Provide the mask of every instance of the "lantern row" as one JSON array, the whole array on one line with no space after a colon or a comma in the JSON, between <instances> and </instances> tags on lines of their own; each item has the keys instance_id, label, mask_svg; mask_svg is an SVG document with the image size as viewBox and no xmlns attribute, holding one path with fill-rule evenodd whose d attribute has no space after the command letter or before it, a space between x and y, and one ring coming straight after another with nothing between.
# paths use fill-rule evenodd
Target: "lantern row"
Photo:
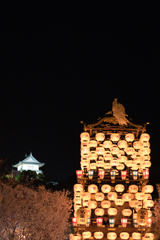
<instances>
[{"instance_id":1,"label":"lantern row","mask_svg":"<svg viewBox=\"0 0 160 240\"><path fill-rule=\"evenodd\" d=\"M133 232L131 235L127 232L121 232L119 235L120 239L125 240L129 239L129 237L131 237L136 240L137 240L141 239L141 233L137 232ZM85 231L82 233L82 237L80 233L73 235L75 234L70 234L70 240L81 240L83 236L83 239L87 239L91 238L92 234L90 231ZM111 240L115 240L118 237L116 233L114 232L111 232L107 233L107 239ZM149 233L149 232L145 234L144 237L142 237L142 240L153 240L154 238L154 237L153 233ZM103 239L101 238L105 237L104 233L100 231L96 232L94 232L94 238L97 239Z\"/></svg>"}]
</instances>

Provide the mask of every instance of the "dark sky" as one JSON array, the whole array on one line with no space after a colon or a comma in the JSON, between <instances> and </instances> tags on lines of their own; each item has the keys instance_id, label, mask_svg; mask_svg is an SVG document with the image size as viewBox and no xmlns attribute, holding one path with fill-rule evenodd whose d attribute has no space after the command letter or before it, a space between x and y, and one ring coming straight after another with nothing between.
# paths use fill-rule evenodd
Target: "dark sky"
<instances>
[{"instance_id":1,"label":"dark sky","mask_svg":"<svg viewBox=\"0 0 160 240\"><path fill-rule=\"evenodd\" d=\"M0 157L7 158L10 164L17 163L23 159L26 153L33 152L33 156L41 162L45 162L45 170L54 181L71 176L79 168L80 156L80 140L79 136L83 129L79 121L91 122L96 120L107 112L111 110L114 98L124 105L127 114L137 123L150 122L146 130L151 136L151 148L152 154L151 181L160 182L160 152L159 148L160 124L160 85L160 20L159 16L160 8L160 1L129 1L46 1L30 4L24 1L20 2L14 2L1 6L1 42L0 46L1 50L0 107Z\"/></svg>"}]
</instances>

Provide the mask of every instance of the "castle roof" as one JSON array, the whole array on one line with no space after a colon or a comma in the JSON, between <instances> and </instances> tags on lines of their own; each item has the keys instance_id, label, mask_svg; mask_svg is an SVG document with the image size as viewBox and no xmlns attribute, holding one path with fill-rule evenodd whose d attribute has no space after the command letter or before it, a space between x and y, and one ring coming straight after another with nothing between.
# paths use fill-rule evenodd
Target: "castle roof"
<instances>
[{"instance_id":1,"label":"castle roof","mask_svg":"<svg viewBox=\"0 0 160 240\"><path fill-rule=\"evenodd\" d=\"M32 153L29 153L31 154L24 159L24 160L18 162L20 163L13 165L13 167L17 167L21 165L27 164L28 166L28 164L31 165L39 165L37 166L41 167L46 163L42 163L37 160L33 157Z\"/></svg>"}]
</instances>

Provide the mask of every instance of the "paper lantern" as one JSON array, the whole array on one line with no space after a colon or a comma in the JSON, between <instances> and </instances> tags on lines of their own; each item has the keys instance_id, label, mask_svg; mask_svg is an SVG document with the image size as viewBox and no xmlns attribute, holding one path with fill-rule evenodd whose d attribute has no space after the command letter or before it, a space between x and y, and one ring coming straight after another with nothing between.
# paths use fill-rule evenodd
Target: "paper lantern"
<instances>
[{"instance_id":1,"label":"paper lantern","mask_svg":"<svg viewBox=\"0 0 160 240\"><path fill-rule=\"evenodd\" d=\"M139 240L141 238L141 234L137 232L133 232L132 234L132 238L135 239Z\"/></svg>"},{"instance_id":2,"label":"paper lantern","mask_svg":"<svg viewBox=\"0 0 160 240\"><path fill-rule=\"evenodd\" d=\"M91 232L89 231L85 231L82 233L83 239L87 239L91 237Z\"/></svg>"},{"instance_id":3,"label":"paper lantern","mask_svg":"<svg viewBox=\"0 0 160 240\"><path fill-rule=\"evenodd\" d=\"M126 202L129 202L130 201L132 197L130 193L125 193L122 195L122 199Z\"/></svg>"},{"instance_id":4,"label":"paper lantern","mask_svg":"<svg viewBox=\"0 0 160 240\"><path fill-rule=\"evenodd\" d=\"M81 184L75 184L74 187L74 192L82 192L83 190L83 185Z\"/></svg>"},{"instance_id":5,"label":"paper lantern","mask_svg":"<svg viewBox=\"0 0 160 240\"><path fill-rule=\"evenodd\" d=\"M104 157L105 160L109 160L109 161L113 159L113 157L110 152L105 152Z\"/></svg>"},{"instance_id":6,"label":"paper lantern","mask_svg":"<svg viewBox=\"0 0 160 240\"><path fill-rule=\"evenodd\" d=\"M125 154L124 150L120 149L119 152L119 153L118 157L122 156L126 155Z\"/></svg>"},{"instance_id":7,"label":"paper lantern","mask_svg":"<svg viewBox=\"0 0 160 240\"><path fill-rule=\"evenodd\" d=\"M152 221L152 219L150 218L148 218L147 223L147 227L151 227Z\"/></svg>"},{"instance_id":8,"label":"paper lantern","mask_svg":"<svg viewBox=\"0 0 160 240\"><path fill-rule=\"evenodd\" d=\"M127 171L121 171L121 176L122 180L125 180L126 179Z\"/></svg>"},{"instance_id":9,"label":"paper lantern","mask_svg":"<svg viewBox=\"0 0 160 240\"><path fill-rule=\"evenodd\" d=\"M117 171L113 170L109 173L111 174L111 179L114 180L115 178L116 172Z\"/></svg>"},{"instance_id":10,"label":"paper lantern","mask_svg":"<svg viewBox=\"0 0 160 240\"><path fill-rule=\"evenodd\" d=\"M119 164L120 163L125 163L127 161L127 157L125 156L122 156L118 157Z\"/></svg>"},{"instance_id":11,"label":"paper lantern","mask_svg":"<svg viewBox=\"0 0 160 240\"><path fill-rule=\"evenodd\" d=\"M119 153L119 148L117 147L111 147L111 153L114 155L118 155Z\"/></svg>"},{"instance_id":12,"label":"paper lantern","mask_svg":"<svg viewBox=\"0 0 160 240\"><path fill-rule=\"evenodd\" d=\"M136 141L133 143L133 147L137 150L144 148L143 147L143 143L140 141Z\"/></svg>"},{"instance_id":13,"label":"paper lantern","mask_svg":"<svg viewBox=\"0 0 160 240\"><path fill-rule=\"evenodd\" d=\"M108 199L111 201L115 201L116 198L117 200L117 193L115 192L109 192L108 195Z\"/></svg>"},{"instance_id":14,"label":"paper lantern","mask_svg":"<svg viewBox=\"0 0 160 240\"><path fill-rule=\"evenodd\" d=\"M142 192L139 192L135 194L135 198L138 200L143 200L144 199L144 195L146 195Z\"/></svg>"},{"instance_id":15,"label":"paper lantern","mask_svg":"<svg viewBox=\"0 0 160 240\"><path fill-rule=\"evenodd\" d=\"M97 225L98 227L102 226L103 218L96 218Z\"/></svg>"},{"instance_id":16,"label":"paper lantern","mask_svg":"<svg viewBox=\"0 0 160 240\"><path fill-rule=\"evenodd\" d=\"M124 169L125 165L124 167L124 164L120 163L122 164L119 163L116 167L119 171Z\"/></svg>"},{"instance_id":17,"label":"paper lantern","mask_svg":"<svg viewBox=\"0 0 160 240\"><path fill-rule=\"evenodd\" d=\"M70 234L69 239L72 240L81 240L81 235L77 233L76 235L72 234Z\"/></svg>"},{"instance_id":18,"label":"paper lantern","mask_svg":"<svg viewBox=\"0 0 160 240\"><path fill-rule=\"evenodd\" d=\"M96 148L97 146L97 141L93 140L92 139L89 143L89 147L92 148Z\"/></svg>"},{"instance_id":19,"label":"paper lantern","mask_svg":"<svg viewBox=\"0 0 160 240\"><path fill-rule=\"evenodd\" d=\"M81 168L83 171L83 173L85 168L88 169L89 167L89 162L87 161L81 161Z\"/></svg>"},{"instance_id":20,"label":"paper lantern","mask_svg":"<svg viewBox=\"0 0 160 240\"><path fill-rule=\"evenodd\" d=\"M90 140L90 136L89 133L85 132L82 132L80 136L81 140L81 142L88 142Z\"/></svg>"},{"instance_id":21,"label":"paper lantern","mask_svg":"<svg viewBox=\"0 0 160 240\"><path fill-rule=\"evenodd\" d=\"M152 233L145 233L145 238L150 239L148 240L153 240L154 238L154 234Z\"/></svg>"},{"instance_id":22,"label":"paper lantern","mask_svg":"<svg viewBox=\"0 0 160 240\"><path fill-rule=\"evenodd\" d=\"M107 233L107 238L110 240L115 240L117 238L117 234L114 232L111 232Z\"/></svg>"},{"instance_id":23,"label":"paper lantern","mask_svg":"<svg viewBox=\"0 0 160 240\"><path fill-rule=\"evenodd\" d=\"M114 142L118 142L120 137L120 135L116 133L112 133L110 137L111 141Z\"/></svg>"},{"instance_id":24,"label":"paper lantern","mask_svg":"<svg viewBox=\"0 0 160 240\"><path fill-rule=\"evenodd\" d=\"M81 170L76 170L77 179L78 178L82 178L83 175L83 171Z\"/></svg>"},{"instance_id":25,"label":"paper lantern","mask_svg":"<svg viewBox=\"0 0 160 240\"><path fill-rule=\"evenodd\" d=\"M94 238L97 239L102 239L104 235L103 232L98 231L100 232L95 232L94 234Z\"/></svg>"},{"instance_id":26,"label":"paper lantern","mask_svg":"<svg viewBox=\"0 0 160 240\"><path fill-rule=\"evenodd\" d=\"M111 190L111 186L106 184L104 184L103 186L102 184L101 191L104 193L109 193Z\"/></svg>"},{"instance_id":27,"label":"paper lantern","mask_svg":"<svg viewBox=\"0 0 160 240\"><path fill-rule=\"evenodd\" d=\"M110 227L114 227L115 223L115 219L113 218L109 218L109 225Z\"/></svg>"},{"instance_id":28,"label":"paper lantern","mask_svg":"<svg viewBox=\"0 0 160 240\"><path fill-rule=\"evenodd\" d=\"M104 141L105 137L104 133L97 133L96 136L96 140L102 142L100 141Z\"/></svg>"},{"instance_id":29,"label":"paper lantern","mask_svg":"<svg viewBox=\"0 0 160 240\"><path fill-rule=\"evenodd\" d=\"M118 147L122 149L124 149L128 147L128 145L126 141L124 140L120 140L118 143Z\"/></svg>"},{"instance_id":30,"label":"paper lantern","mask_svg":"<svg viewBox=\"0 0 160 240\"><path fill-rule=\"evenodd\" d=\"M117 209L115 208L108 208L108 214L111 216L113 216L117 214Z\"/></svg>"},{"instance_id":31,"label":"paper lantern","mask_svg":"<svg viewBox=\"0 0 160 240\"><path fill-rule=\"evenodd\" d=\"M125 162L127 163L125 163L127 167L132 167L136 164L134 163L136 162L129 160L127 161Z\"/></svg>"},{"instance_id":32,"label":"paper lantern","mask_svg":"<svg viewBox=\"0 0 160 240\"><path fill-rule=\"evenodd\" d=\"M146 185L146 186L142 188L142 192L148 193L152 193L154 189L152 185Z\"/></svg>"},{"instance_id":33,"label":"paper lantern","mask_svg":"<svg viewBox=\"0 0 160 240\"><path fill-rule=\"evenodd\" d=\"M130 185L129 188L129 192L133 193L137 193L138 191L138 186L136 185Z\"/></svg>"},{"instance_id":34,"label":"paper lantern","mask_svg":"<svg viewBox=\"0 0 160 240\"><path fill-rule=\"evenodd\" d=\"M137 208L139 203L138 200L132 200L130 201L129 202L129 206L132 208Z\"/></svg>"},{"instance_id":35,"label":"paper lantern","mask_svg":"<svg viewBox=\"0 0 160 240\"><path fill-rule=\"evenodd\" d=\"M122 227L126 227L127 225L127 218L121 218L121 223Z\"/></svg>"},{"instance_id":36,"label":"paper lantern","mask_svg":"<svg viewBox=\"0 0 160 240\"><path fill-rule=\"evenodd\" d=\"M94 170L88 170L88 178L91 179L93 178Z\"/></svg>"},{"instance_id":37,"label":"paper lantern","mask_svg":"<svg viewBox=\"0 0 160 240\"><path fill-rule=\"evenodd\" d=\"M108 208L110 208L111 204L111 202L107 200L105 200L101 202L101 207L105 209Z\"/></svg>"},{"instance_id":38,"label":"paper lantern","mask_svg":"<svg viewBox=\"0 0 160 240\"><path fill-rule=\"evenodd\" d=\"M90 170L96 170L97 168L97 164L95 163L90 163Z\"/></svg>"},{"instance_id":39,"label":"paper lantern","mask_svg":"<svg viewBox=\"0 0 160 240\"><path fill-rule=\"evenodd\" d=\"M138 164L139 164L143 162L144 161L144 157L140 156L136 157L135 156L134 161Z\"/></svg>"},{"instance_id":40,"label":"paper lantern","mask_svg":"<svg viewBox=\"0 0 160 240\"><path fill-rule=\"evenodd\" d=\"M145 161L142 163L142 167L143 169L146 168L150 168L151 166L151 162L149 161ZM148 171L148 178L149 176L149 169ZM147 178L147 175L146 176Z\"/></svg>"},{"instance_id":41,"label":"paper lantern","mask_svg":"<svg viewBox=\"0 0 160 240\"><path fill-rule=\"evenodd\" d=\"M122 199L117 199L116 198L115 203L117 206L122 206L124 204L124 200Z\"/></svg>"},{"instance_id":42,"label":"paper lantern","mask_svg":"<svg viewBox=\"0 0 160 240\"><path fill-rule=\"evenodd\" d=\"M103 180L105 173L105 171L103 169L99 169L98 174L101 180L102 178Z\"/></svg>"},{"instance_id":43,"label":"paper lantern","mask_svg":"<svg viewBox=\"0 0 160 240\"><path fill-rule=\"evenodd\" d=\"M77 206L77 204L81 204L81 198L79 196L78 198L74 198L74 202Z\"/></svg>"},{"instance_id":44,"label":"paper lantern","mask_svg":"<svg viewBox=\"0 0 160 240\"><path fill-rule=\"evenodd\" d=\"M136 150L132 147L127 147L125 150L125 151L127 154L128 155L133 155L135 151Z\"/></svg>"},{"instance_id":45,"label":"paper lantern","mask_svg":"<svg viewBox=\"0 0 160 240\"><path fill-rule=\"evenodd\" d=\"M77 224L80 224L85 225L87 222L87 217L88 219L87 213L87 209L83 207L82 207L78 209L77 212Z\"/></svg>"},{"instance_id":46,"label":"paper lantern","mask_svg":"<svg viewBox=\"0 0 160 240\"><path fill-rule=\"evenodd\" d=\"M124 185L121 184L117 184L115 187L116 192L123 192L124 190Z\"/></svg>"},{"instance_id":47,"label":"paper lantern","mask_svg":"<svg viewBox=\"0 0 160 240\"><path fill-rule=\"evenodd\" d=\"M83 198L83 200L90 200L91 198L91 193L87 192L81 192L81 198Z\"/></svg>"},{"instance_id":48,"label":"paper lantern","mask_svg":"<svg viewBox=\"0 0 160 240\"><path fill-rule=\"evenodd\" d=\"M134 140L134 134L130 133L129 133L125 135L125 138L127 142L133 142Z\"/></svg>"},{"instance_id":49,"label":"paper lantern","mask_svg":"<svg viewBox=\"0 0 160 240\"><path fill-rule=\"evenodd\" d=\"M150 135L147 133L143 133L142 135L141 133L140 141L143 142L148 142L150 138Z\"/></svg>"},{"instance_id":50,"label":"paper lantern","mask_svg":"<svg viewBox=\"0 0 160 240\"><path fill-rule=\"evenodd\" d=\"M147 209L148 213L148 217L151 218L152 216L152 211L148 210Z\"/></svg>"},{"instance_id":51,"label":"paper lantern","mask_svg":"<svg viewBox=\"0 0 160 240\"><path fill-rule=\"evenodd\" d=\"M113 166L117 166L119 162L118 161L117 159L114 159L110 161L112 167Z\"/></svg>"},{"instance_id":52,"label":"paper lantern","mask_svg":"<svg viewBox=\"0 0 160 240\"><path fill-rule=\"evenodd\" d=\"M89 147L84 147L82 148L81 149L81 156L89 155L90 154L90 150Z\"/></svg>"},{"instance_id":53,"label":"paper lantern","mask_svg":"<svg viewBox=\"0 0 160 240\"><path fill-rule=\"evenodd\" d=\"M138 168L139 168L137 164L136 163L130 168L134 171L138 170ZM136 177L134 173L133 178L135 180L137 179L134 177ZM138 174L138 173L137 172L137 174Z\"/></svg>"},{"instance_id":54,"label":"paper lantern","mask_svg":"<svg viewBox=\"0 0 160 240\"><path fill-rule=\"evenodd\" d=\"M98 191L95 195L96 202L97 201L103 201L104 199L104 194L99 192Z\"/></svg>"},{"instance_id":55,"label":"paper lantern","mask_svg":"<svg viewBox=\"0 0 160 240\"><path fill-rule=\"evenodd\" d=\"M98 191L98 189L97 185L93 184L92 184L88 186L88 192L93 193L99 192Z\"/></svg>"},{"instance_id":56,"label":"paper lantern","mask_svg":"<svg viewBox=\"0 0 160 240\"><path fill-rule=\"evenodd\" d=\"M91 199L88 203L88 208L93 209L97 208L97 202L92 200Z\"/></svg>"},{"instance_id":57,"label":"paper lantern","mask_svg":"<svg viewBox=\"0 0 160 240\"><path fill-rule=\"evenodd\" d=\"M105 148L109 148L109 150L112 146L112 142L110 141L104 141L103 144L104 149Z\"/></svg>"},{"instance_id":58,"label":"paper lantern","mask_svg":"<svg viewBox=\"0 0 160 240\"><path fill-rule=\"evenodd\" d=\"M147 169L143 170L143 175L144 179L148 179L149 177L149 171L150 170Z\"/></svg>"},{"instance_id":59,"label":"paper lantern","mask_svg":"<svg viewBox=\"0 0 160 240\"><path fill-rule=\"evenodd\" d=\"M98 216L103 216L104 214L104 209L100 208L96 208L95 211L95 215Z\"/></svg>"},{"instance_id":60,"label":"paper lantern","mask_svg":"<svg viewBox=\"0 0 160 240\"><path fill-rule=\"evenodd\" d=\"M138 225L143 226L147 225L148 213L148 211L146 209L142 208L138 210L137 215L137 221Z\"/></svg>"},{"instance_id":61,"label":"paper lantern","mask_svg":"<svg viewBox=\"0 0 160 240\"><path fill-rule=\"evenodd\" d=\"M111 169L111 164L109 163L104 163L104 169Z\"/></svg>"},{"instance_id":62,"label":"paper lantern","mask_svg":"<svg viewBox=\"0 0 160 240\"><path fill-rule=\"evenodd\" d=\"M90 163L92 161L96 161L97 159L97 154L96 153L92 153L92 155L91 153L89 157Z\"/></svg>"},{"instance_id":63,"label":"paper lantern","mask_svg":"<svg viewBox=\"0 0 160 240\"><path fill-rule=\"evenodd\" d=\"M137 180L138 175L138 171L134 170L133 171L133 179L136 180Z\"/></svg>"},{"instance_id":64,"label":"paper lantern","mask_svg":"<svg viewBox=\"0 0 160 240\"><path fill-rule=\"evenodd\" d=\"M141 150L141 154L142 156L147 155L149 155L151 153L151 149L149 148L144 148L142 149Z\"/></svg>"},{"instance_id":65,"label":"paper lantern","mask_svg":"<svg viewBox=\"0 0 160 240\"><path fill-rule=\"evenodd\" d=\"M129 233L127 232L121 232L120 234L120 238L123 240L125 240L129 238Z\"/></svg>"},{"instance_id":66,"label":"paper lantern","mask_svg":"<svg viewBox=\"0 0 160 240\"><path fill-rule=\"evenodd\" d=\"M125 216L131 216L132 212L131 209L123 209L122 211L122 215Z\"/></svg>"},{"instance_id":67,"label":"paper lantern","mask_svg":"<svg viewBox=\"0 0 160 240\"><path fill-rule=\"evenodd\" d=\"M104 155L105 153L105 151L103 147L97 147L96 150L97 155Z\"/></svg>"},{"instance_id":68,"label":"paper lantern","mask_svg":"<svg viewBox=\"0 0 160 240\"><path fill-rule=\"evenodd\" d=\"M72 217L72 224L73 226L77 226L77 218L76 217Z\"/></svg>"},{"instance_id":69,"label":"paper lantern","mask_svg":"<svg viewBox=\"0 0 160 240\"><path fill-rule=\"evenodd\" d=\"M144 148L146 147L149 148L150 147L150 143L145 141L142 143Z\"/></svg>"},{"instance_id":70,"label":"paper lantern","mask_svg":"<svg viewBox=\"0 0 160 240\"><path fill-rule=\"evenodd\" d=\"M152 200L145 200L143 203L143 207L146 208L148 208L149 206L149 208L154 206L154 201Z\"/></svg>"}]
</instances>

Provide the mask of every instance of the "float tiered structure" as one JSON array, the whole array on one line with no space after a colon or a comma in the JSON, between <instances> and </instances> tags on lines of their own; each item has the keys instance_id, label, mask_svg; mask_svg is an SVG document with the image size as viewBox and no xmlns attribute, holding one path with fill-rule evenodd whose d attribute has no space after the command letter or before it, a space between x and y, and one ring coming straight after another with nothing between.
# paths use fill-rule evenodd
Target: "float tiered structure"
<instances>
[{"instance_id":1,"label":"float tiered structure","mask_svg":"<svg viewBox=\"0 0 160 240\"><path fill-rule=\"evenodd\" d=\"M78 183L74 185L74 216L72 222L74 229L74 233L70 235L70 240L93 239L111 240L136 239L145 239L150 240L154 237L150 230L152 219L152 212L153 202L151 194L154 188L149 183L149 169L151 165L150 156L150 145L149 141L150 137L146 130L146 124L140 125L134 123L128 119L127 125L119 125L117 120L113 115L111 111L104 116L94 123L90 124L83 123L84 129L80 136L81 144L81 160L80 162L81 170L76 170ZM147 223L138 224L137 219L137 214L140 209L147 209ZM87 223L79 222L76 210L86 208L87 214ZM108 225L103 225L103 220L104 216L108 217Z\"/></svg>"}]
</instances>

